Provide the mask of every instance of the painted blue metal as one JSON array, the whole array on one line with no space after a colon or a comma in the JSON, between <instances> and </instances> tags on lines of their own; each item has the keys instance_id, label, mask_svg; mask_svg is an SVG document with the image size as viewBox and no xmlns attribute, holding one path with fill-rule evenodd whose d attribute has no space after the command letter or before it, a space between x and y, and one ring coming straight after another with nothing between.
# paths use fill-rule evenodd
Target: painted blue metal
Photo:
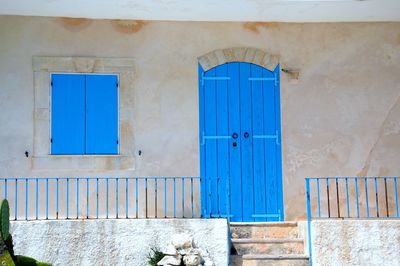
<instances>
[{"instance_id":1,"label":"painted blue metal","mask_svg":"<svg viewBox=\"0 0 400 266\"><path fill-rule=\"evenodd\" d=\"M39 203L38 205L39 197L38 191L39 189L38 178L36 178L35 183L36 184L35 197L36 201L35 202L35 215L36 219L38 219Z\"/></svg>"},{"instance_id":2,"label":"painted blue metal","mask_svg":"<svg viewBox=\"0 0 400 266\"><path fill-rule=\"evenodd\" d=\"M168 178L164 177L164 218L167 218L167 179Z\"/></svg>"},{"instance_id":3,"label":"painted blue metal","mask_svg":"<svg viewBox=\"0 0 400 266\"><path fill-rule=\"evenodd\" d=\"M347 212L347 216L350 217L351 217L350 215L350 211L349 196L348 180L347 176L345 180L346 184L346 200Z\"/></svg>"},{"instance_id":4,"label":"painted blue metal","mask_svg":"<svg viewBox=\"0 0 400 266\"><path fill-rule=\"evenodd\" d=\"M359 198L358 183L358 179L355 179L356 193L356 202L357 214L357 218L361 217L360 216L359 203Z\"/></svg>"},{"instance_id":5,"label":"painted blue metal","mask_svg":"<svg viewBox=\"0 0 400 266\"><path fill-rule=\"evenodd\" d=\"M128 206L129 198L128 200L129 195L129 191L128 184L129 186L128 178L126 178L125 181L125 204L126 218L130 217L129 216L129 210Z\"/></svg>"},{"instance_id":6,"label":"painted blue metal","mask_svg":"<svg viewBox=\"0 0 400 266\"><path fill-rule=\"evenodd\" d=\"M4 198L7 199L8 199L8 191L7 180L5 180L4 187Z\"/></svg>"},{"instance_id":7,"label":"painted blue metal","mask_svg":"<svg viewBox=\"0 0 400 266\"><path fill-rule=\"evenodd\" d=\"M15 220L19 219L18 218L18 180L16 177L15 182Z\"/></svg>"},{"instance_id":8,"label":"painted blue metal","mask_svg":"<svg viewBox=\"0 0 400 266\"><path fill-rule=\"evenodd\" d=\"M230 217L234 221L264 221L283 220L283 205L281 169L280 131L279 66L272 72L254 64L234 62L221 65L204 72L200 65L199 70L200 156L201 164L200 168L201 176L201 208L203 217Z\"/></svg>"},{"instance_id":9,"label":"painted blue metal","mask_svg":"<svg viewBox=\"0 0 400 266\"><path fill-rule=\"evenodd\" d=\"M86 178L86 217L88 220L89 216L89 180L90 179Z\"/></svg>"},{"instance_id":10,"label":"painted blue metal","mask_svg":"<svg viewBox=\"0 0 400 266\"><path fill-rule=\"evenodd\" d=\"M307 217L308 225L307 223L308 231L308 240L309 258L309 265L312 266L312 255L311 230L311 215L312 217L311 208L311 203L310 192L311 194L310 187L310 179L308 178L306 178L306 199L307 213ZM319 193L319 188L318 191Z\"/></svg>"},{"instance_id":11,"label":"painted blue metal","mask_svg":"<svg viewBox=\"0 0 400 266\"><path fill-rule=\"evenodd\" d=\"M119 183L118 178L116 178L115 181L115 186L116 190L115 192L116 202L115 206L116 210L116 218L120 217L119 216L119 206L118 202L119 198L119 192L118 194L119 187L118 189Z\"/></svg>"},{"instance_id":12,"label":"painted blue metal","mask_svg":"<svg viewBox=\"0 0 400 266\"><path fill-rule=\"evenodd\" d=\"M396 217L399 217L399 202L398 198L397 185L397 177L394 177L394 189L395 197L396 213Z\"/></svg>"},{"instance_id":13,"label":"painted blue metal","mask_svg":"<svg viewBox=\"0 0 400 266\"><path fill-rule=\"evenodd\" d=\"M78 220L79 214L79 179L80 178L76 179L76 208L75 206L76 210L76 217Z\"/></svg>"},{"instance_id":14,"label":"painted blue metal","mask_svg":"<svg viewBox=\"0 0 400 266\"><path fill-rule=\"evenodd\" d=\"M66 182L66 219L70 218L69 217L69 179L67 179Z\"/></svg>"},{"instance_id":15,"label":"painted blue metal","mask_svg":"<svg viewBox=\"0 0 400 266\"><path fill-rule=\"evenodd\" d=\"M28 190L29 192L28 187L28 179L25 179L25 220L28 220L28 210L29 206L28 201L28 192L29 194Z\"/></svg>"},{"instance_id":16,"label":"painted blue metal","mask_svg":"<svg viewBox=\"0 0 400 266\"><path fill-rule=\"evenodd\" d=\"M109 217L109 179L106 179L106 219L110 218Z\"/></svg>"},{"instance_id":17,"label":"painted blue metal","mask_svg":"<svg viewBox=\"0 0 400 266\"><path fill-rule=\"evenodd\" d=\"M184 186L185 186L184 182L184 178L182 176L181 181L181 203L182 213L182 217L185 217L184 211L185 203L185 199L184 201L185 197Z\"/></svg>"},{"instance_id":18,"label":"painted blue metal","mask_svg":"<svg viewBox=\"0 0 400 266\"><path fill-rule=\"evenodd\" d=\"M46 219L48 219L48 211L49 195L49 181L50 180L46 179Z\"/></svg>"},{"instance_id":19,"label":"painted blue metal","mask_svg":"<svg viewBox=\"0 0 400 266\"><path fill-rule=\"evenodd\" d=\"M100 179L96 178L96 217L98 220L99 216L99 180Z\"/></svg>"},{"instance_id":20,"label":"painted blue metal","mask_svg":"<svg viewBox=\"0 0 400 266\"><path fill-rule=\"evenodd\" d=\"M173 216L169 212L173 210L168 210L167 199L171 196L172 192L167 189L169 180L173 181L174 185L174 212L173 217L178 218L193 218L201 216L200 211L202 210L196 208L197 205L195 196L200 194L199 177L114 177L110 178L104 177L83 177L73 178L63 177L47 178L28 177L24 178L0 178L0 195L4 195L5 185L15 184L15 191L8 191L8 196L14 198L15 196L15 204L11 206L15 216L14 219L18 221L18 195L25 192L25 198L22 208L24 213L23 220L60 219L68 219L113 218L140 218L139 213L146 213L146 217L155 211L154 218L168 218ZM130 200L129 191L129 184L131 180L136 184L135 199L131 199L136 202L136 210L130 214L129 209ZM159 207L158 197L160 182L164 183L164 206L163 215L159 215L157 211ZM90 182L95 182L96 203L92 214L90 208ZM139 194L149 197L146 201L145 206L139 204ZM230 218L230 216L225 214L225 210L221 210L220 213L212 214L213 217L225 217ZM55 210L49 207L49 200L55 199ZM121 198L125 200L125 213L121 212L124 208L120 208ZM59 208L59 198L65 199L65 204ZM86 203L85 211L81 212L79 207ZM221 186L230 186L221 179ZM105 199L104 205L99 203L99 198ZM20 182L25 184L20 188L19 186ZM81 188L82 181L84 183L85 188ZM230 199L227 193L225 200ZM38 191L45 191L45 196L40 192ZM227 205L226 213L228 213L229 205ZM142 184L144 180L144 188L138 183ZM149 207L148 202L154 202ZM41 204L42 196L45 201ZM147 190L141 194L140 190ZM42 215L41 210L46 210ZM179 203L177 198L180 195ZM154 183L154 189L151 188ZM75 207L70 209L71 205ZM175 191L179 188L179 192ZM169 197L167 193L171 193Z\"/></svg>"},{"instance_id":21,"label":"painted blue metal","mask_svg":"<svg viewBox=\"0 0 400 266\"><path fill-rule=\"evenodd\" d=\"M52 93L51 116L51 152L53 155L64 154L85 154L85 75L57 74L52 74Z\"/></svg>"},{"instance_id":22,"label":"painted blue metal","mask_svg":"<svg viewBox=\"0 0 400 266\"><path fill-rule=\"evenodd\" d=\"M118 154L118 90L117 86L118 80L116 75L86 75L86 127L85 139L86 143L85 152L87 154Z\"/></svg>"},{"instance_id":23,"label":"painted blue metal","mask_svg":"<svg viewBox=\"0 0 400 266\"><path fill-rule=\"evenodd\" d=\"M364 178L365 191L366 207L366 214L368 219L370 217L369 208L369 204L368 189L368 179L366 178Z\"/></svg>"}]
</instances>

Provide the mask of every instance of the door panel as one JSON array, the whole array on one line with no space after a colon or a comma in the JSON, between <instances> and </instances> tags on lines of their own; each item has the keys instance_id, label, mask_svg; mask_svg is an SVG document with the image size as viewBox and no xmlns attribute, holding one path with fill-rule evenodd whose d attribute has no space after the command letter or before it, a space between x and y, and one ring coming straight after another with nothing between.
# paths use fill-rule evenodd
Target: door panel
<instances>
[{"instance_id":1,"label":"door panel","mask_svg":"<svg viewBox=\"0 0 400 266\"><path fill-rule=\"evenodd\" d=\"M202 213L204 217L229 217L233 221L270 221L283 219L282 185L281 180L280 130L279 97L279 67L273 72L256 65L245 63L228 63L216 67L206 72L199 68L200 137L200 151L202 186Z\"/></svg>"}]
</instances>

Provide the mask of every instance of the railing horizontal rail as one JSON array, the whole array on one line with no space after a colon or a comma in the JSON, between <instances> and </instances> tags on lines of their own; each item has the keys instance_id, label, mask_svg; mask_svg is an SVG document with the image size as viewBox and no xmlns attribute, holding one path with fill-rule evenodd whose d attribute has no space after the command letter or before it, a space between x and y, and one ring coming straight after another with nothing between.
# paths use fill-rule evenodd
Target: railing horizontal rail
<instances>
[{"instance_id":1,"label":"railing horizontal rail","mask_svg":"<svg viewBox=\"0 0 400 266\"><path fill-rule=\"evenodd\" d=\"M11 219L20 220L63 219L142 218L197 218L201 216L200 205L200 177L194 177L16 177L11 178L0 178L0 195L9 200Z\"/></svg>"}]
</instances>

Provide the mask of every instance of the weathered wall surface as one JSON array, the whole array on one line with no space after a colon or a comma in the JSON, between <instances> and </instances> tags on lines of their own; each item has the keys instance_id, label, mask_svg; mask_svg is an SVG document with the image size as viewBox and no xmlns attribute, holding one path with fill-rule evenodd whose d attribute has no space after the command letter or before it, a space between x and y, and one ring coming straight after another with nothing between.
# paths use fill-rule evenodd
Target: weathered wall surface
<instances>
[{"instance_id":1,"label":"weathered wall surface","mask_svg":"<svg viewBox=\"0 0 400 266\"><path fill-rule=\"evenodd\" d=\"M349 265L400 265L400 221L394 220L347 220L343 221L339 220L312 221L312 249L313 265Z\"/></svg>"},{"instance_id":2,"label":"weathered wall surface","mask_svg":"<svg viewBox=\"0 0 400 266\"><path fill-rule=\"evenodd\" d=\"M186 233L193 236L194 244L202 250L207 250L215 265L227 265L228 255L228 231L226 219L210 219L206 220L194 219L161 219L157 220L151 219L133 219L103 220L79 220L16 222L11 222L11 232L13 236L14 246L16 254L31 256L39 260L49 262L55 265L125 265L146 266L148 254L152 248L162 248L171 243L171 236L180 233Z\"/></svg>"},{"instance_id":3,"label":"weathered wall surface","mask_svg":"<svg viewBox=\"0 0 400 266\"><path fill-rule=\"evenodd\" d=\"M400 152L400 23L358 23L306 24L171 22L125 22L2 16L0 20L0 105L0 148L0 176L64 176L91 175L114 176L118 175L199 176L198 102L197 57L216 49L234 47L254 47L275 55L280 55L282 67L299 70L299 76L281 73L282 145L284 199L286 219L305 218L304 176L344 175L398 175L400 171L398 160ZM134 62L131 89L126 91L130 106L130 112L123 114L131 126L120 125L132 137L127 144L127 152L133 156L121 166L119 161L112 158L84 159L91 162L90 167L84 167L66 156L61 159L62 163L54 170L46 167L46 163L36 164L41 158L25 157L24 151L34 151L34 98L32 62L32 56L83 56L132 58Z\"/></svg>"}]
</instances>

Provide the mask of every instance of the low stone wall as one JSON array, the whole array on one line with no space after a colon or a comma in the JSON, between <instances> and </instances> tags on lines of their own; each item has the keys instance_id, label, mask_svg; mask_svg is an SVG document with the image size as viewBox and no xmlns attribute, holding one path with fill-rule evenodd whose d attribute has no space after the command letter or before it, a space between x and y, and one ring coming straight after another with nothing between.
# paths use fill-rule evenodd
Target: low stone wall
<instances>
[{"instance_id":1,"label":"low stone wall","mask_svg":"<svg viewBox=\"0 0 400 266\"><path fill-rule=\"evenodd\" d=\"M311 230L312 236L312 250L313 266L322 265L326 266L331 265L344 265L348 266L353 265L400 265L400 220L317 220L312 222L312 226Z\"/></svg>"},{"instance_id":2,"label":"low stone wall","mask_svg":"<svg viewBox=\"0 0 400 266\"><path fill-rule=\"evenodd\" d=\"M147 265L147 257L152 247L164 247L171 242L171 236L180 233L186 233L193 236L194 244L201 249L208 251L210 257L216 265L228 265L228 231L226 219L111 219L101 220L83 220L31 221L27 222L23 221L11 222L11 232L13 236L16 253L33 257L41 261L49 262L55 265L130 265L141 266Z\"/></svg>"}]
</instances>

